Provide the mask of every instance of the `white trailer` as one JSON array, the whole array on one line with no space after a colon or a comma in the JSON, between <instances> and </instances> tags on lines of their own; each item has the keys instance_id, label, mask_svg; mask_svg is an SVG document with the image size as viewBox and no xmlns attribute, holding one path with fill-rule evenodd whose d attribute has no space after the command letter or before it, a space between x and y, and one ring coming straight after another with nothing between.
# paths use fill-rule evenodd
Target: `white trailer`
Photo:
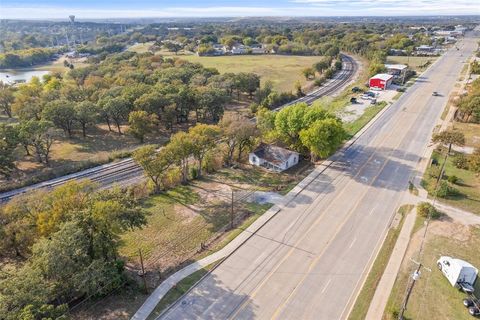
<instances>
[{"instance_id":1,"label":"white trailer","mask_svg":"<svg viewBox=\"0 0 480 320\"><path fill-rule=\"evenodd\" d=\"M471 288L472 290L479 270L469 263L465 261L460 259L456 259L448 256L442 256L437 262L437 266L442 272L451 284L452 286L461 288L465 290Z\"/></svg>"}]
</instances>

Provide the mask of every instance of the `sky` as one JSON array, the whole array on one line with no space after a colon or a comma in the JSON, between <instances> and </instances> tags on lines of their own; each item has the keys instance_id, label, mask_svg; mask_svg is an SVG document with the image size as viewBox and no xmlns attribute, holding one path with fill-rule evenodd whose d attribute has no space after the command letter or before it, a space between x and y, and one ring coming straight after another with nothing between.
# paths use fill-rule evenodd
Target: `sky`
<instances>
[{"instance_id":1,"label":"sky","mask_svg":"<svg viewBox=\"0 0 480 320\"><path fill-rule=\"evenodd\" d=\"M79 0L75 1L67 0L0 0L0 19L65 19L70 14L76 15L77 19L128 18L157 17L232 17L255 16L371 16L426 15L480 15L480 0L256 0L154 0Z\"/></svg>"}]
</instances>

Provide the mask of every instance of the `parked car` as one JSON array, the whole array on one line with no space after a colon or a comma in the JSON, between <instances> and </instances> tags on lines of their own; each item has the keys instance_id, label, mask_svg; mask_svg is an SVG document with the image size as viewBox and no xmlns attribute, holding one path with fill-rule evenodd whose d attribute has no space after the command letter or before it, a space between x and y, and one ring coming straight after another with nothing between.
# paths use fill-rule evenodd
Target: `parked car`
<instances>
[{"instance_id":1,"label":"parked car","mask_svg":"<svg viewBox=\"0 0 480 320\"><path fill-rule=\"evenodd\" d=\"M434 91L432 94L432 96L439 96L440 94L438 92Z\"/></svg>"},{"instance_id":2,"label":"parked car","mask_svg":"<svg viewBox=\"0 0 480 320\"><path fill-rule=\"evenodd\" d=\"M370 104L376 104L377 101L376 98L372 98L370 102Z\"/></svg>"},{"instance_id":3,"label":"parked car","mask_svg":"<svg viewBox=\"0 0 480 320\"><path fill-rule=\"evenodd\" d=\"M363 91L361 88L357 87L353 87L352 90L353 94L354 93L364 92Z\"/></svg>"},{"instance_id":4,"label":"parked car","mask_svg":"<svg viewBox=\"0 0 480 320\"><path fill-rule=\"evenodd\" d=\"M350 103L354 104L358 103L357 100L357 98L353 97L350 99Z\"/></svg>"},{"instance_id":5,"label":"parked car","mask_svg":"<svg viewBox=\"0 0 480 320\"><path fill-rule=\"evenodd\" d=\"M371 91L367 91L365 94L371 97L375 97L379 94Z\"/></svg>"},{"instance_id":6,"label":"parked car","mask_svg":"<svg viewBox=\"0 0 480 320\"><path fill-rule=\"evenodd\" d=\"M454 287L458 288L467 293L473 293L473 287L479 270L469 263L465 261L460 259L456 259L448 256L442 256L437 262L438 269L441 270L444 275L448 280Z\"/></svg>"}]
</instances>

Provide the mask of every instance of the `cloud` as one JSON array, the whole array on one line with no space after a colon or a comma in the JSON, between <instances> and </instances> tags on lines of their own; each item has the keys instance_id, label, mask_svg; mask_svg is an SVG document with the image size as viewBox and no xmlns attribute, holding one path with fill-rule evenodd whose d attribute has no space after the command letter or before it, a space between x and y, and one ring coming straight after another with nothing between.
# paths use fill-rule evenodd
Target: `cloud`
<instances>
[{"instance_id":1,"label":"cloud","mask_svg":"<svg viewBox=\"0 0 480 320\"><path fill-rule=\"evenodd\" d=\"M156 18L179 17L232 17L257 16L364 16L383 15L387 16L404 15L432 15L441 14L445 15L464 14L480 14L477 0L404 0L400 1L390 0L286 0L290 1L277 7L261 5L261 0L258 6L242 6L240 1L239 5L229 6L187 7L188 6L146 8L138 9L96 9L55 6L30 5L24 6L13 6L2 5L0 12L0 19L65 19L69 14L74 14L80 19L127 18Z\"/></svg>"}]
</instances>

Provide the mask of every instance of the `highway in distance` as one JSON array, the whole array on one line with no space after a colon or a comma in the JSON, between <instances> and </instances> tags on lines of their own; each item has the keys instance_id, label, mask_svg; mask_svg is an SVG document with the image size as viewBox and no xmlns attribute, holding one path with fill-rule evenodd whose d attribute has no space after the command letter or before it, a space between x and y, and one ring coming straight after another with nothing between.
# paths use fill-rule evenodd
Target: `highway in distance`
<instances>
[{"instance_id":1,"label":"highway in distance","mask_svg":"<svg viewBox=\"0 0 480 320\"><path fill-rule=\"evenodd\" d=\"M158 318L175 320L183 319L345 319L358 293L385 235L387 229L408 188L408 181L416 174L415 169L429 143L433 129L447 102L449 93L454 86L466 59L477 46L476 41L471 35L457 43L459 50L453 48L448 51L432 66L388 109L377 120L352 146L337 153L331 158L334 162L271 220L244 244L163 314ZM431 96L433 91L440 92L440 97Z\"/></svg>"}]
</instances>

